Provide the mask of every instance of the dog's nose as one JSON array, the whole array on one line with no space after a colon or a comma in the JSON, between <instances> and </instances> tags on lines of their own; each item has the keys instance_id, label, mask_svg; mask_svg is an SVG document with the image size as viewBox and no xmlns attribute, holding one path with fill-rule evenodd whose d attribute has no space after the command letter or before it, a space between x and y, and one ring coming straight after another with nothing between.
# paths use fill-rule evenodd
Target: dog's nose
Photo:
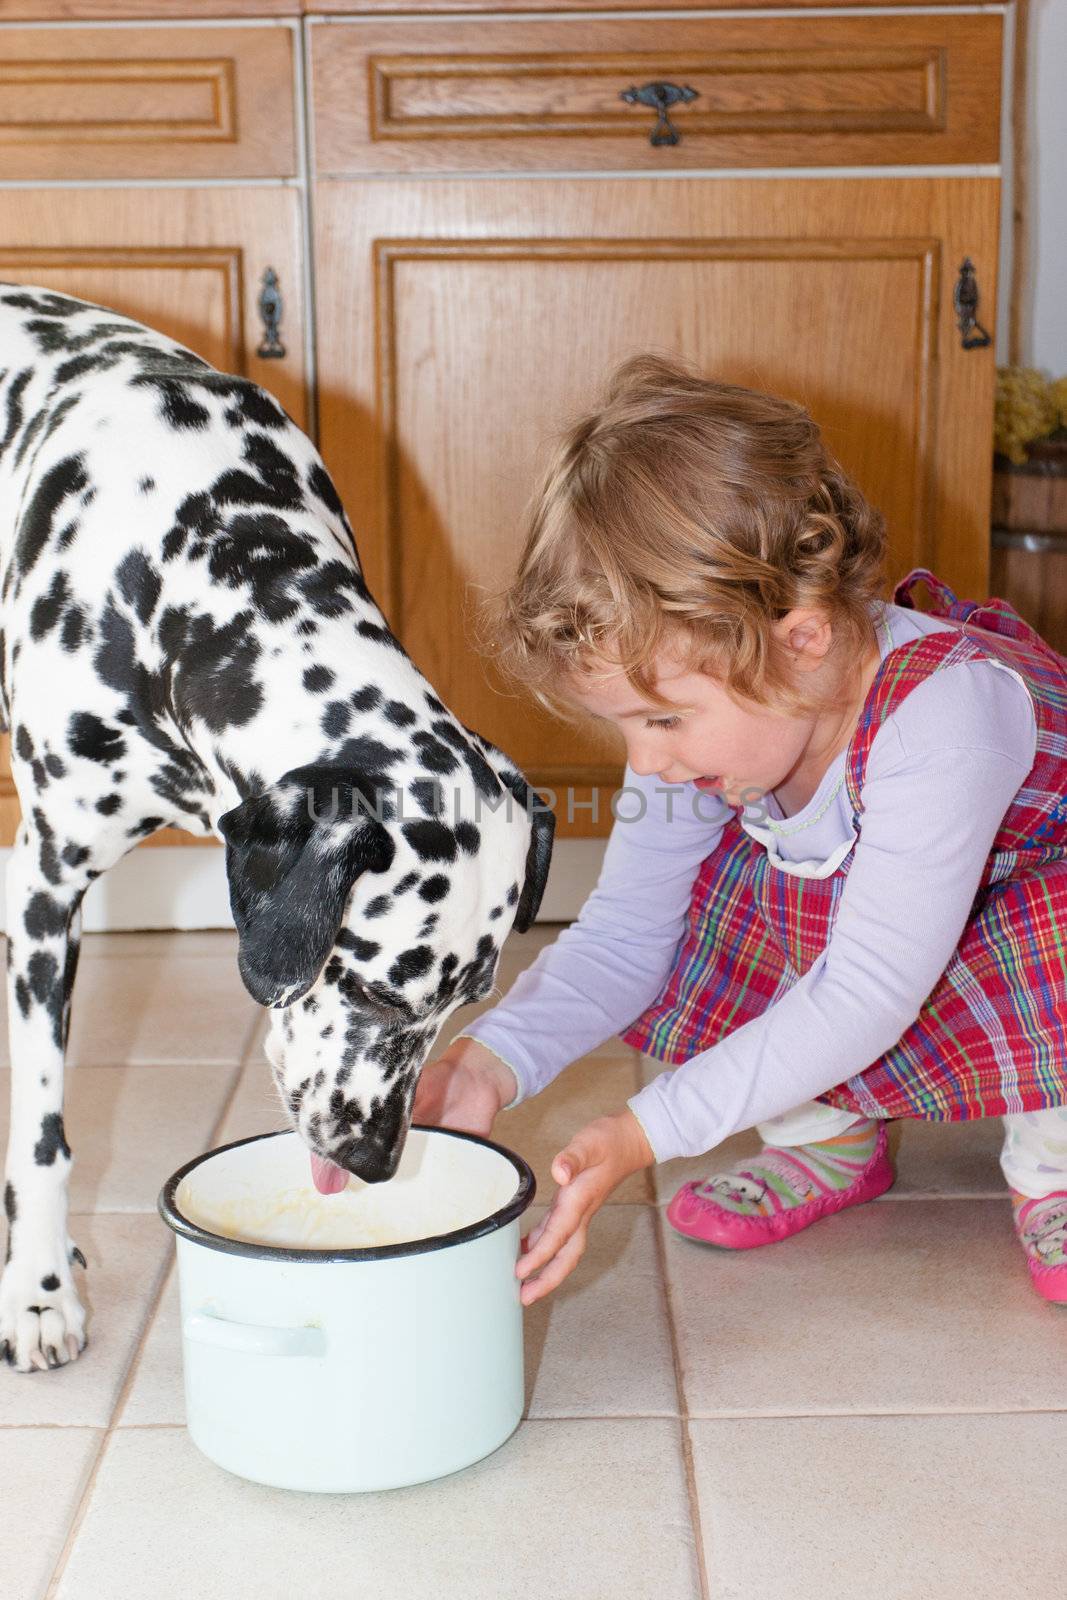
<instances>
[{"instance_id":1,"label":"dog's nose","mask_svg":"<svg viewBox=\"0 0 1067 1600\"><path fill-rule=\"evenodd\" d=\"M401 1147L386 1151L378 1144L368 1141L353 1140L346 1146L335 1152L332 1159L346 1170L366 1183L378 1183L386 1181L393 1177L399 1163Z\"/></svg>"}]
</instances>

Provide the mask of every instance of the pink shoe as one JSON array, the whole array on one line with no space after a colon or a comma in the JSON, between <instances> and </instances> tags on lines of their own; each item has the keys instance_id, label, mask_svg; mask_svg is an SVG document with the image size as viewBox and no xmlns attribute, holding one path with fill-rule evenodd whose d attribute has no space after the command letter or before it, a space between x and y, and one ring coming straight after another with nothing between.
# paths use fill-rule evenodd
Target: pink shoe
<instances>
[{"instance_id":1,"label":"pink shoe","mask_svg":"<svg viewBox=\"0 0 1067 1600\"><path fill-rule=\"evenodd\" d=\"M802 1204L765 1215L744 1217L717 1204L713 1197L697 1192L703 1186L699 1180L685 1184L672 1199L666 1211L667 1219L678 1232L690 1238L726 1249L748 1249L786 1239L825 1217L852 1206L871 1201L891 1188L896 1176L888 1153L888 1134L884 1122L878 1128L874 1153L852 1183L844 1189L822 1193ZM739 1175L734 1179L741 1194L753 1186L752 1180ZM755 1201L763 1200L763 1185L755 1185L761 1192L752 1196ZM1067 1267L1064 1280L1067 1287Z\"/></svg>"},{"instance_id":2,"label":"pink shoe","mask_svg":"<svg viewBox=\"0 0 1067 1600\"><path fill-rule=\"evenodd\" d=\"M1027 1200L1015 1211L1015 1227L1025 1252L1033 1286L1042 1297L1054 1304L1067 1304L1067 1191L1057 1191L1047 1196Z\"/></svg>"}]
</instances>

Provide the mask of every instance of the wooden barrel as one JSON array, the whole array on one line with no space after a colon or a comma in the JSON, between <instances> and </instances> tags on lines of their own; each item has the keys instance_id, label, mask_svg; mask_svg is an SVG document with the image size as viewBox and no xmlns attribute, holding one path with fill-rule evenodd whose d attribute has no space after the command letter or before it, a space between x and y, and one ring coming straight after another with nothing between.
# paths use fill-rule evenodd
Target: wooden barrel
<instances>
[{"instance_id":1,"label":"wooden barrel","mask_svg":"<svg viewBox=\"0 0 1067 1600\"><path fill-rule=\"evenodd\" d=\"M1027 461L1017 465L998 454L994 458L990 592L1008 600L1056 650L1067 656L1067 430L1059 430L1062 434L1029 445Z\"/></svg>"}]
</instances>

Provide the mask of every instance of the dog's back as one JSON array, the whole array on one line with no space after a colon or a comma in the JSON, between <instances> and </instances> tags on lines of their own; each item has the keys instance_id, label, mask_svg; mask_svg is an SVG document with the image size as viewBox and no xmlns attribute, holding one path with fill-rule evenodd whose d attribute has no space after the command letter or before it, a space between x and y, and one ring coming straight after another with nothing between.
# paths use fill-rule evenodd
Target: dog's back
<instances>
[{"instance_id":1,"label":"dog's back","mask_svg":"<svg viewBox=\"0 0 1067 1600\"><path fill-rule=\"evenodd\" d=\"M240 611L257 585L266 615L291 575L341 561L353 585L362 586L351 531L316 449L273 397L247 379L219 372L181 344L116 313L36 287L0 284L0 624L0 719L11 728L18 698L34 701L36 726L48 726L42 702L57 671L79 670L74 658L91 648L99 681L105 622L100 601L113 591L112 625L135 637L138 662L150 671L160 646L147 627L164 570L168 604L201 609L209 589L213 628L237 627Z\"/></svg>"}]
</instances>

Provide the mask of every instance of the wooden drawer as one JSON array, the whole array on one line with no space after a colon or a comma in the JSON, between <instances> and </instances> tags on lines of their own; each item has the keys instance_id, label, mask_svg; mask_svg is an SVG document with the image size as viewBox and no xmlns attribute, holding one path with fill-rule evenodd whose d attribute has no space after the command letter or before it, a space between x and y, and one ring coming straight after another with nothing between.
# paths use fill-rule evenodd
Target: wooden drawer
<instances>
[{"instance_id":1,"label":"wooden drawer","mask_svg":"<svg viewBox=\"0 0 1067 1600\"><path fill-rule=\"evenodd\" d=\"M992 162L998 160L1002 33L1000 14L662 18L658 20L561 18L548 21L466 20L425 16L416 21L324 19L311 28L316 169L330 175L407 171L605 170ZM624 100L623 94L659 82L696 93L667 108L668 125L653 106Z\"/></svg>"},{"instance_id":2,"label":"wooden drawer","mask_svg":"<svg viewBox=\"0 0 1067 1600\"><path fill-rule=\"evenodd\" d=\"M293 175L295 166L292 30L283 24L259 27L114 27L0 30L0 162L5 180L125 178L268 177Z\"/></svg>"}]
</instances>

